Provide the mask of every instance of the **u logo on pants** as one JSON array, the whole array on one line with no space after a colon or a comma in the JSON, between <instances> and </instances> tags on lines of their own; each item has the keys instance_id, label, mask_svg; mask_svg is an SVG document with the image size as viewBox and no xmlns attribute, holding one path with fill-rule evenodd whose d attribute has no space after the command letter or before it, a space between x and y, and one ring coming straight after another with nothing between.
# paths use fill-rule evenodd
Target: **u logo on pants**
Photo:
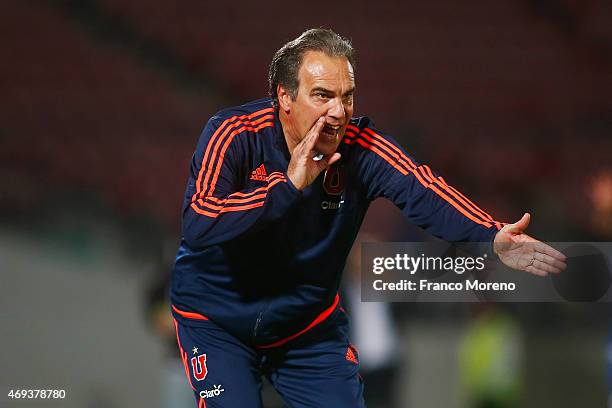
<instances>
[{"instance_id":1,"label":"u logo on pants","mask_svg":"<svg viewBox=\"0 0 612 408\"><path fill-rule=\"evenodd\" d=\"M323 323L307 333L280 347L260 349L245 344L209 320L192 326L185 320L176 323L177 337L183 362L199 408L262 408L262 374L268 379L289 407L294 408L365 408L363 397L363 383L359 374L358 352L350 343L348 337L348 317L338 307ZM206 353L189 356L186 350L192 350L195 354L199 348Z\"/></svg>"},{"instance_id":2,"label":"u logo on pants","mask_svg":"<svg viewBox=\"0 0 612 408\"><path fill-rule=\"evenodd\" d=\"M206 354L202 354L198 356L191 358L191 364L194 378L198 381L204 380L207 374L206 359Z\"/></svg>"}]
</instances>

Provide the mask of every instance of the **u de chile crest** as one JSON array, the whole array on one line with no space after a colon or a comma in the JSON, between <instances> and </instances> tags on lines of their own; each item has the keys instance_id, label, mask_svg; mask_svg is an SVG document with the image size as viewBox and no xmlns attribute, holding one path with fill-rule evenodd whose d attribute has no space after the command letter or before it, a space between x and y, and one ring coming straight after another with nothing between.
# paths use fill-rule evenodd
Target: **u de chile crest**
<instances>
[{"instance_id":1,"label":"u de chile crest","mask_svg":"<svg viewBox=\"0 0 612 408\"><path fill-rule=\"evenodd\" d=\"M329 197L320 203L323 210L336 210L340 208L344 202L342 198L342 193L344 192L346 180L346 174L344 166L332 166L325 171L323 182L323 188Z\"/></svg>"}]
</instances>

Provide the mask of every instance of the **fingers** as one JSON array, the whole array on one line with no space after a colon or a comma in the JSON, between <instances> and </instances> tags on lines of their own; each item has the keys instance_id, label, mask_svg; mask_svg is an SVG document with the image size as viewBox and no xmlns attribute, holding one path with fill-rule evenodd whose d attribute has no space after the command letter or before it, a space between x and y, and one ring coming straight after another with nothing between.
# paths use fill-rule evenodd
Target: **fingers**
<instances>
[{"instance_id":1,"label":"fingers","mask_svg":"<svg viewBox=\"0 0 612 408\"><path fill-rule=\"evenodd\" d=\"M543 261L535 260L532 266L538 270L543 271L547 273L553 273L557 274L561 272L561 269L559 268L544 262Z\"/></svg>"},{"instance_id":2,"label":"fingers","mask_svg":"<svg viewBox=\"0 0 612 408\"><path fill-rule=\"evenodd\" d=\"M566 268L566 263L553 257L549 255L537 252L535 254L535 260L551 266L555 268L560 272Z\"/></svg>"},{"instance_id":3,"label":"fingers","mask_svg":"<svg viewBox=\"0 0 612 408\"><path fill-rule=\"evenodd\" d=\"M567 257L563 254L550 246L542 242L538 241L535 245L534 249L538 252L544 254L545 254L555 259L564 263L567 259Z\"/></svg>"},{"instance_id":4,"label":"fingers","mask_svg":"<svg viewBox=\"0 0 612 408\"><path fill-rule=\"evenodd\" d=\"M538 241L534 246L533 250L529 256L523 258L523 264L526 265L524 269L528 272L540 276L546 276L551 273L557 274L566 269L565 256L551 247Z\"/></svg>"},{"instance_id":5,"label":"fingers","mask_svg":"<svg viewBox=\"0 0 612 408\"><path fill-rule=\"evenodd\" d=\"M548 275L548 274L546 271L539 269L534 266L529 266L524 270L530 273L535 275L544 277Z\"/></svg>"},{"instance_id":6,"label":"fingers","mask_svg":"<svg viewBox=\"0 0 612 408\"><path fill-rule=\"evenodd\" d=\"M534 259L533 265L535 268L548 273L559 273L566 269L567 265L566 264L567 257L558 251L548 245L538 241L534 245L534 251L533 255Z\"/></svg>"},{"instance_id":7,"label":"fingers","mask_svg":"<svg viewBox=\"0 0 612 408\"><path fill-rule=\"evenodd\" d=\"M325 117L320 117L309 131L305 137L302 142L305 151L308 155L312 151L321 132L325 124Z\"/></svg>"},{"instance_id":8,"label":"fingers","mask_svg":"<svg viewBox=\"0 0 612 408\"><path fill-rule=\"evenodd\" d=\"M341 154L336 152L333 155L325 157L319 161L315 162L319 169L319 171L323 171L323 169L325 169L329 167L339 160L341 158Z\"/></svg>"},{"instance_id":9,"label":"fingers","mask_svg":"<svg viewBox=\"0 0 612 408\"><path fill-rule=\"evenodd\" d=\"M559 273L560 271L559 269L542 261L536 259L534 254L528 258L526 257L522 259L521 264L524 265L521 269L538 276L546 276L550 273Z\"/></svg>"},{"instance_id":10,"label":"fingers","mask_svg":"<svg viewBox=\"0 0 612 408\"><path fill-rule=\"evenodd\" d=\"M328 158L325 158L325 167L328 167L332 165L337 162L341 158L341 154L337 152Z\"/></svg>"},{"instance_id":11,"label":"fingers","mask_svg":"<svg viewBox=\"0 0 612 408\"><path fill-rule=\"evenodd\" d=\"M529 224L530 220L530 213L525 213L521 219L513 224L506 225L496 236L494 242L494 248L497 253L505 264L516 269L520 269L539 276L546 276L550 273L559 273L567 268L566 262L567 258L565 255L548 245L531 237L523 232ZM513 245L507 245L508 238Z\"/></svg>"},{"instance_id":12,"label":"fingers","mask_svg":"<svg viewBox=\"0 0 612 408\"><path fill-rule=\"evenodd\" d=\"M325 117L320 117L311 128L304 137L301 142L297 144L291 153L291 159L288 165L287 174L288 177L298 190L302 190L309 185L315 180L322 170L339 160L340 154L335 153L327 157L322 157L323 155L313 150L325 124ZM312 156L316 153L316 159Z\"/></svg>"}]
</instances>

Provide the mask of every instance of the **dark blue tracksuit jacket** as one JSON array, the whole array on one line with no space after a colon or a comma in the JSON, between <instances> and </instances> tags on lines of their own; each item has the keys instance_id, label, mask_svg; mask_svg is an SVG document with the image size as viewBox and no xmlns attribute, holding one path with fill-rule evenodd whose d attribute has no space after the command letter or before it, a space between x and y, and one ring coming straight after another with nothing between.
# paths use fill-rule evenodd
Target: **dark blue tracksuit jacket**
<instances>
[{"instance_id":1,"label":"dark blue tracksuit jacket","mask_svg":"<svg viewBox=\"0 0 612 408\"><path fill-rule=\"evenodd\" d=\"M494 220L425 165L418 164L390 137L378 131L366 117L352 119L338 150L342 159L303 191L299 192L287 177L286 172L290 158L280 122L269 98L219 112L209 120L203 131L194 154L183 206L182 238L173 271L171 295L174 317L184 325L197 325L209 319L246 343L258 347L281 344L325 318L337 302L337 293L345 261L371 201L383 196L397 205L410 222L423 228L431 234L449 241L490 242L503 224Z\"/></svg>"}]
</instances>

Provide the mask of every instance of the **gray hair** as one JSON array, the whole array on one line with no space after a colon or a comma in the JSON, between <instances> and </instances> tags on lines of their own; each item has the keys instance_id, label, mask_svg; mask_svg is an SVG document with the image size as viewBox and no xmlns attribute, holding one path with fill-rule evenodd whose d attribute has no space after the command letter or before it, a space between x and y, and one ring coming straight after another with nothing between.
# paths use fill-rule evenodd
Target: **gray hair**
<instances>
[{"instance_id":1,"label":"gray hair","mask_svg":"<svg viewBox=\"0 0 612 408\"><path fill-rule=\"evenodd\" d=\"M318 28L316 29L310 29L304 32L297 38L285 44L275 53L270 66L268 79L269 81L269 94L273 101L275 107L278 107L278 102L277 87L279 84L286 88L293 101L296 99L299 86L298 73L302 63L303 55L308 51L320 51L331 57L345 57L355 70L354 50L349 40L342 37L329 29Z\"/></svg>"}]
</instances>

